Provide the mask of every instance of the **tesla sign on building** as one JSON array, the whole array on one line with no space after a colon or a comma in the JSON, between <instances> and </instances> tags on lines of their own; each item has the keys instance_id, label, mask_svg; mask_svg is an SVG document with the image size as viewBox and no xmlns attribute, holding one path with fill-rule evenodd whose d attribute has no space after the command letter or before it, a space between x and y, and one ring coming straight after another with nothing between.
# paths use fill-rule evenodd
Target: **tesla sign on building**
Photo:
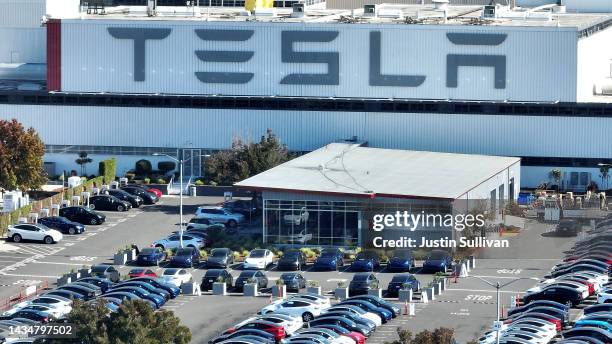
<instances>
[{"instance_id":1,"label":"tesla sign on building","mask_svg":"<svg viewBox=\"0 0 612 344\"><path fill-rule=\"evenodd\" d=\"M576 31L571 29L533 29L521 27L418 25L321 24L163 21L83 21L63 20L61 24L61 91L88 92L202 94L331 97L504 100L517 101L576 101L576 70Z\"/></svg>"}]
</instances>

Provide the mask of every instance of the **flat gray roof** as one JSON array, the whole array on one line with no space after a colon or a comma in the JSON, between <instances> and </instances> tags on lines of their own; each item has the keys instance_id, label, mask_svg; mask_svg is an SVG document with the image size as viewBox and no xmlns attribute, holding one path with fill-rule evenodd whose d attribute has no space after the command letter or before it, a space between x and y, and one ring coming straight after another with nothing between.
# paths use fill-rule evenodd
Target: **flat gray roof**
<instances>
[{"instance_id":1,"label":"flat gray roof","mask_svg":"<svg viewBox=\"0 0 612 344\"><path fill-rule=\"evenodd\" d=\"M575 28L580 30L592 27L612 19L612 13L552 13L550 9L533 10L526 8L521 8L503 14L501 18L489 20L481 20L483 6L473 5L450 5L447 12L448 20L444 22L442 11L434 9L431 4L420 5L408 4L385 4L378 5L379 17L365 17L362 9L327 9L321 8L320 4L305 7L305 17L297 18L291 18L292 8L274 8L276 16L246 16L244 8L240 7L212 7L200 6L200 8L186 7L172 7L168 6L158 7L158 15L154 17L146 16L146 6L125 6L107 7L104 15L89 14L82 13L80 19L129 20L148 20L209 21L234 22L280 22L313 23L333 23L356 24L362 23L383 24L473 25L528 27L562 27Z\"/></svg>"},{"instance_id":2,"label":"flat gray roof","mask_svg":"<svg viewBox=\"0 0 612 344\"><path fill-rule=\"evenodd\" d=\"M333 143L319 149L235 184L239 187L263 190L341 194L362 197L387 197L412 198L456 199L471 189L486 181L512 165L520 162L520 158L402 150L398 150L363 147L358 144Z\"/></svg>"}]
</instances>

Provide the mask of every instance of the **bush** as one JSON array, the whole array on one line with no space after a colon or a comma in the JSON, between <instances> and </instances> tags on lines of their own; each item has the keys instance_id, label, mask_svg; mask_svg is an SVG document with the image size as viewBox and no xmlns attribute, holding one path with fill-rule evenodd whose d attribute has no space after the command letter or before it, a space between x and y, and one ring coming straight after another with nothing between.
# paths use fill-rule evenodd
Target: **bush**
<instances>
[{"instance_id":1,"label":"bush","mask_svg":"<svg viewBox=\"0 0 612 344\"><path fill-rule=\"evenodd\" d=\"M110 159L104 160L99 163L99 175L104 177L104 182L107 184L115 180L116 176L116 160L114 158Z\"/></svg>"},{"instance_id":2,"label":"bush","mask_svg":"<svg viewBox=\"0 0 612 344\"><path fill-rule=\"evenodd\" d=\"M204 182L202 180L198 179L199 180L196 180L195 184L196 186L200 186L204 185Z\"/></svg>"},{"instance_id":3,"label":"bush","mask_svg":"<svg viewBox=\"0 0 612 344\"><path fill-rule=\"evenodd\" d=\"M144 178L143 183L146 184L150 184L150 178Z\"/></svg>"},{"instance_id":4,"label":"bush","mask_svg":"<svg viewBox=\"0 0 612 344\"><path fill-rule=\"evenodd\" d=\"M156 183L159 184L166 184L166 181L164 179L160 178L156 180Z\"/></svg>"},{"instance_id":5,"label":"bush","mask_svg":"<svg viewBox=\"0 0 612 344\"><path fill-rule=\"evenodd\" d=\"M135 165L136 174L142 175L146 175L150 173L152 170L152 166L150 161L145 159L140 159L142 160L137 161Z\"/></svg>"},{"instance_id":6,"label":"bush","mask_svg":"<svg viewBox=\"0 0 612 344\"><path fill-rule=\"evenodd\" d=\"M172 161L159 161L157 165L159 171L160 171L164 174L166 174L176 168L176 163Z\"/></svg>"},{"instance_id":7,"label":"bush","mask_svg":"<svg viewBox=\"0 0 612 344\"><path fill-rule=\"evenodd\" d=\"M136 176L134 173L126 173L125 176L128 180L129 182L133 181Z\"/></svg>"}]
</instances>

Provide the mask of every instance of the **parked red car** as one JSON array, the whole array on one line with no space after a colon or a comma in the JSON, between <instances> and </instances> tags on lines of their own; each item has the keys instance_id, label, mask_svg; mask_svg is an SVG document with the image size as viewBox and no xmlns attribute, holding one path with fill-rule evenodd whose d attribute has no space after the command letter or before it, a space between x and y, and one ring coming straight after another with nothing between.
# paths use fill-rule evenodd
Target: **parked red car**
<instances>
[{"instance_id":1,"label":"parked red car","mask_svg":"<svg viewBox=\"0 0 612 344\"><path fill-rule=\"evenodd\" d=\"M128 274L129 278L148 277L153 277L155 278L159 276L156 273L149 269L139 268L135 268L131 270L130 270Z\"/></svg>"},{"instance_id":2,"label":"parked red car","mask_svg":"<svg viewBox=\"0 0 612 344\"><path fill-rule=\"evenodd\" d=\"M223 334L228 334L236 332L238 330L251 329L255 329L259 330L264 331L273 335L274 335L276 341L279 342L286 337L286 333L283 327L267 321L260 321L254 320L256 321L249 322L238 327L232 327L223 332Z\"/></svg>"},{"instance_id":3,"label":"parked red car","mask_svg":"<svg viewBox=\"0 0 612 344\"><path fill-rule=\"evenodd\" d=\"M135 186L140 188L150 193L154 194L159 198L161 199L162 195L162 194L161 190L154 188L148 186L143 184L136 184L130 186Z\"/></svg>"}]
</instances>

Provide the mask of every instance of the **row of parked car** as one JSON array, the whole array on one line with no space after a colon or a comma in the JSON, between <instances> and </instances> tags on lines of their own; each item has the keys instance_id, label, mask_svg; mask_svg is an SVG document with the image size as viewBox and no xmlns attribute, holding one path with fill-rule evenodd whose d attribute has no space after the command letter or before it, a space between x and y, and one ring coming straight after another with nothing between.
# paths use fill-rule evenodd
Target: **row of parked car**
<instances>
[{"instance_id":1,"label":"row of parked car","mask_svg":"<svg viewBox=\"0 0 612 344\"><path fill-rule=\"evenodd\" d=\"M612 344L612 287L609 281L612 263L612 214L597 224L594 230L588 231L588 236L576 242L571 250L567 251L564 261L554 266L550 274L536 286L526 291L521 305L510 310L499 332L489 330L480 340L481 344L495 343L499 334L501 344L547 344L556 339L556 343L577 344ZM571 329L563 331L563 329L571 326L570 311L574 307L583 307L581 316L576 320ZM597 304L587 305L594 302Z\"/></svg>"},{"instance_id":2,"label":"row of parked car","mask_svg":"<svg viewBox=\"0 0 612 344\"><path fill-rule=\"evenodd\" d=\"M400 314L400 307L375 296L363 295L349 298L333 306L327 297L315 294L306 293L294 295L286 299L280 299L263 308L255 315L233 326L225 331L219 336L209 341L209 344L221 343L226 344L306 343L325 344L362 344L378 327L396 317Z\"/></svg>"},{"instance_id":3,"label":"row of parked car","mask_svg":"<svg viewBox=\"0 0 612 344\"><path fill-rule=\"evenodd\" d=\"M85 230L85 225L100 225L106 221L106 215L95 210L124 211L139 207L143 204L155 204L161 197L161 191L144 185L128 185L118 189L105 190L103 194L89 197L89 206L67 206L59 209L59 216L49 216L38 219L37 223L25 223L8 226L7 238L17 243L24 241L40 241L46 244L53 244L62 240L64 234L73 235L82 234Z\"/></svg>"}]
</instances>

